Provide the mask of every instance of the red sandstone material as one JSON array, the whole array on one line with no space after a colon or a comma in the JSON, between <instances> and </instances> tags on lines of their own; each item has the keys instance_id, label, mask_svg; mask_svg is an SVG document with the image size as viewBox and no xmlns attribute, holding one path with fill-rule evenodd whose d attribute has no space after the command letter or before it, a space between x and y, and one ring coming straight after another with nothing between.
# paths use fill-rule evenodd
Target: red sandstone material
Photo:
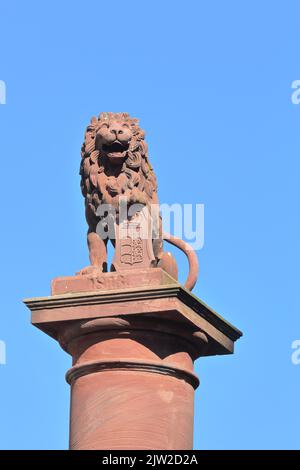
<instances>
[{"instance_id":1,"label":"red sandstone material","mask_svg":"<svg viewBox=\"0 0 300 470\"><path fill-rule=\"evenodd\" d=\"M51 291L52 295L67 293L86 292L100 290L108 290L121 289L139 286L140 287L147 287L163 285L167 285L175 281L169 275L158 268L139 270L124 270L118 273L100 273L96 270L86 275L79 275L54 278L51 284Z\"/></svg>"},{"instance_id":2,"label":"red sandstone material","mask_svg":"<svg viewBox=\"0 0 300 470\"><path fill-rule=\"evenodd\" d=\"M91 326L93 333L79 336L79 330L73 333L76 338L67 341L62 337L62 344L72 354L74 366L67 374L67 379L71 386L72 397L70 435L70 449L191 449L193 440L193 411L194 389L198 384L198 379L193 375L192 346L188 347L185 339L181 339L180 334L151 330L151 322L140 321L138 326L131 323L121 325L115 324L115 319L108 319L112 324L106 323L104 330L95 323ZM85 322L80 328L89 328ZM66 330L67 336L71 332Z\"/></svg>"},{"instance_id":3,"label":"red sandstone material","mask_svg":"<svg viewBox=\"0 0 300 470\"><path fill-rule=\"evenodd\" d=\"M190 272L184 287L191 290L196 282L198 274L198 261L197 256L190 246L178 238L162 233L162 222L159 214L156 177L149 160L147 145L145 141L145 132L139 127L138 120L130 117L128 113L101 113L98 118L93 117L87 128L81 154L82 158L80 168L82 193L85 199L86 217L88 228L87 238L91 265L81 269L80 274L88 274L95 271L102 272L107 271L107 244L110 239L115 247L115 254L110 270L115 271L153 267L161 267L177 280L178 273L176 261L172 254L163 250L163 239L167 240L185 252L188 258ZM122 215L121 207L125 208L126 216Z\"/></svg>"},{"instance_id":4,"label":"red sandstone material","mask_svg":"<svg viewBox=\"0 0 300 470\"><path fill-rule=\"evenodd\" d=\"M88 276L78 276L54 279L52 287L54 296L25 300L32 313L32 323L46 333L59 341L62 348L72 356L72 367L67 373L66 377L71 386L70 449L129 449L162 450L191 449L193 440L193 415L194 391L200 383L194 373L194 362L199 356L233 353L233 342L242 334L159 268L125 273L117 289L113 288L117 273L105 273L98 276L96 281ZM85 291L91 284L93 291ZM95 290L94 281L99 288Z\"/></svg>"},{"instance_id":5,"label":"red sandstone material","mask_svg":"<svg viewBox=\"0 0 300 470\"><path fill-rule=\"evenodd\" d=\"M31 323L59 342L62 348L72 356L72 366L65 376L71 387L70 449L107 449L184 450L192 448L194 391L200 383L194 372L194 361L201 356L232 353L235 341L241 336L240 332L187 290L193 288L198 274L198 258L188 244L177 238L162 233L162 224L157 208L158 203L156 177L150 164L143 129L126 113L103 113L97 118L93 118L86 131L80 170L82 192L85 199L90 265L75 276L62 277L52 280L52 296L24 300L32 314ZM189 263L189 275L184 288L176 281L178 273L175 258L163 249L164 238L186 253ZM106 246L109 239L114 244L115 252L111 270L116 272L107 273L107 255ZM128 210L138 203L140 207L130 214L122 216L119 203L125 198ZM108 228L107 211L112 219L112 232Z\"/></svg>"}]
</instances>

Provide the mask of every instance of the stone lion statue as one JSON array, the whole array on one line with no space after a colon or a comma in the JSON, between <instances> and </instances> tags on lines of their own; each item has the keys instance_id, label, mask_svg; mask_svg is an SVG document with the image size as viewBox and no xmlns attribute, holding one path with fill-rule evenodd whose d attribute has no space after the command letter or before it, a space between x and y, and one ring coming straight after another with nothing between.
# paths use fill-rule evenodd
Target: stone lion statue
<instances>
[{"instance_id":1,"label":"stone lion statue","mask_svg":"<svg viewBox=\"0 0 300 470\"><path fill-rule=\"evenodd\" d=\"M151 267L160 266L172 276L177 279L177 267L175 259L170 252L163 252L163 238L179 248L188 256L190 271L185 287L191 290L197 280L198 263L196 255L189 245L181 240L168 234L162 233L161 219L157 209L151 212L151 217L144 217L145 213L144 208L158 208L157 181L152 167L149 161L147 145L145 141L145 133L139 126L138 119L130 117L128 113L109 113L100 113L99 118L93 117L86 130L84 142L82 146L80 172L82 193L85 199L85 210L88 227L87 240L91 265L79 271L84 275L95 271L107 272L107 243L110 239L118 255L118 260L114 260L111 270L115 270L132 268L135 263L139 267ZM130 236L120 241L119 231L115 229L125 225L131 224L135 231L139 230L141 224L151 229L145 243L140 237ZM125 220L120 220L120 205L122 201L126 201L126 208L137 207L133 214ZM113 209L113 233L108 227L108 211L111 217L110 207Z\"/></svg>"}]
</instances>

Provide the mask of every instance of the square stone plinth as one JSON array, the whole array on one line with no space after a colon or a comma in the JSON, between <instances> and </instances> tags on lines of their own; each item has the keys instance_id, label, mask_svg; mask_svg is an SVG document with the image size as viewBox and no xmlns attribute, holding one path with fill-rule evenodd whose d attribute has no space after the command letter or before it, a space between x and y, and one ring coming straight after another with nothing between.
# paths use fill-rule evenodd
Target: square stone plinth
<instances>
[{"instance_id":1,"label":"square stone plinth","mask_svg":"<svg viewBox=\"0 0 300 470\"><path fill-rule=\"evenodd\" d=\"M124 271L120 273L107 273L88 275L81 275L57 278L52 281L52 296L24 299L25 303L32 313L32 324L54 338L58 339L58 333L62 324L83 320L110 317L119 317L138 316L155 318L159 320L169 320L190 328L191 333L203 332L208 340L207 346L201 355L206 356L233 353L234 343L242 334L239 330L229 323L208 306L160 268Z\"/></svg>"}]
</instances>

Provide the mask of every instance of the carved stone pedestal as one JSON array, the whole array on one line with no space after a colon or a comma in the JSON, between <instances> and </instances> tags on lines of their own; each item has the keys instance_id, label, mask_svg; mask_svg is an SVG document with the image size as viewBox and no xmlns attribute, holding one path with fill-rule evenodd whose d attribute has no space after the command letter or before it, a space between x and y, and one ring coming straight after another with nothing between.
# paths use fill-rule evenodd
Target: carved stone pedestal
<instances>
[{"instance_id":1,"label":"carved stone pedestal","mask_svg":"<svg viewBox=\"0 0 300 470\"><path fill-rule=\"evenodd\" d=\"M71 387L70 449L143 449L147 450L192 449L193 437L194 391L200 382L194 373L194 361L200 356L232 353L234 341L240 337L241 333L159 268L118 273L60 278L53 280L51 296L24 300L32 313L32 323L59 342L62 348L72 356L72 368L66 373L66 378Z\"/></svg>"}]
</instances>

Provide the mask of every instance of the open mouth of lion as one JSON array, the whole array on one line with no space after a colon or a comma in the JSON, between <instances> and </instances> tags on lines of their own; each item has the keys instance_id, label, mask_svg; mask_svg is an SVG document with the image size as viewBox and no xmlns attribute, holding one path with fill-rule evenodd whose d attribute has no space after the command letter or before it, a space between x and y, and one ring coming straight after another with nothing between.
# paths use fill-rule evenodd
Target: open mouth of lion
<instances>
[{"instance_id":1,"label":"open mouth of lion","mask_svg":"<svg viewBox=\"0 0 300 470\"><path fill-rule=\"evenodd\" d=\"M109 145L107 144L103 144L102 148L105 153L106 153L110 160L112 160L116 162L124 160L127 151L129 147L129 143L125 143L123 144L117 141L116 141Z\"/></svg>"}]
</instances>

